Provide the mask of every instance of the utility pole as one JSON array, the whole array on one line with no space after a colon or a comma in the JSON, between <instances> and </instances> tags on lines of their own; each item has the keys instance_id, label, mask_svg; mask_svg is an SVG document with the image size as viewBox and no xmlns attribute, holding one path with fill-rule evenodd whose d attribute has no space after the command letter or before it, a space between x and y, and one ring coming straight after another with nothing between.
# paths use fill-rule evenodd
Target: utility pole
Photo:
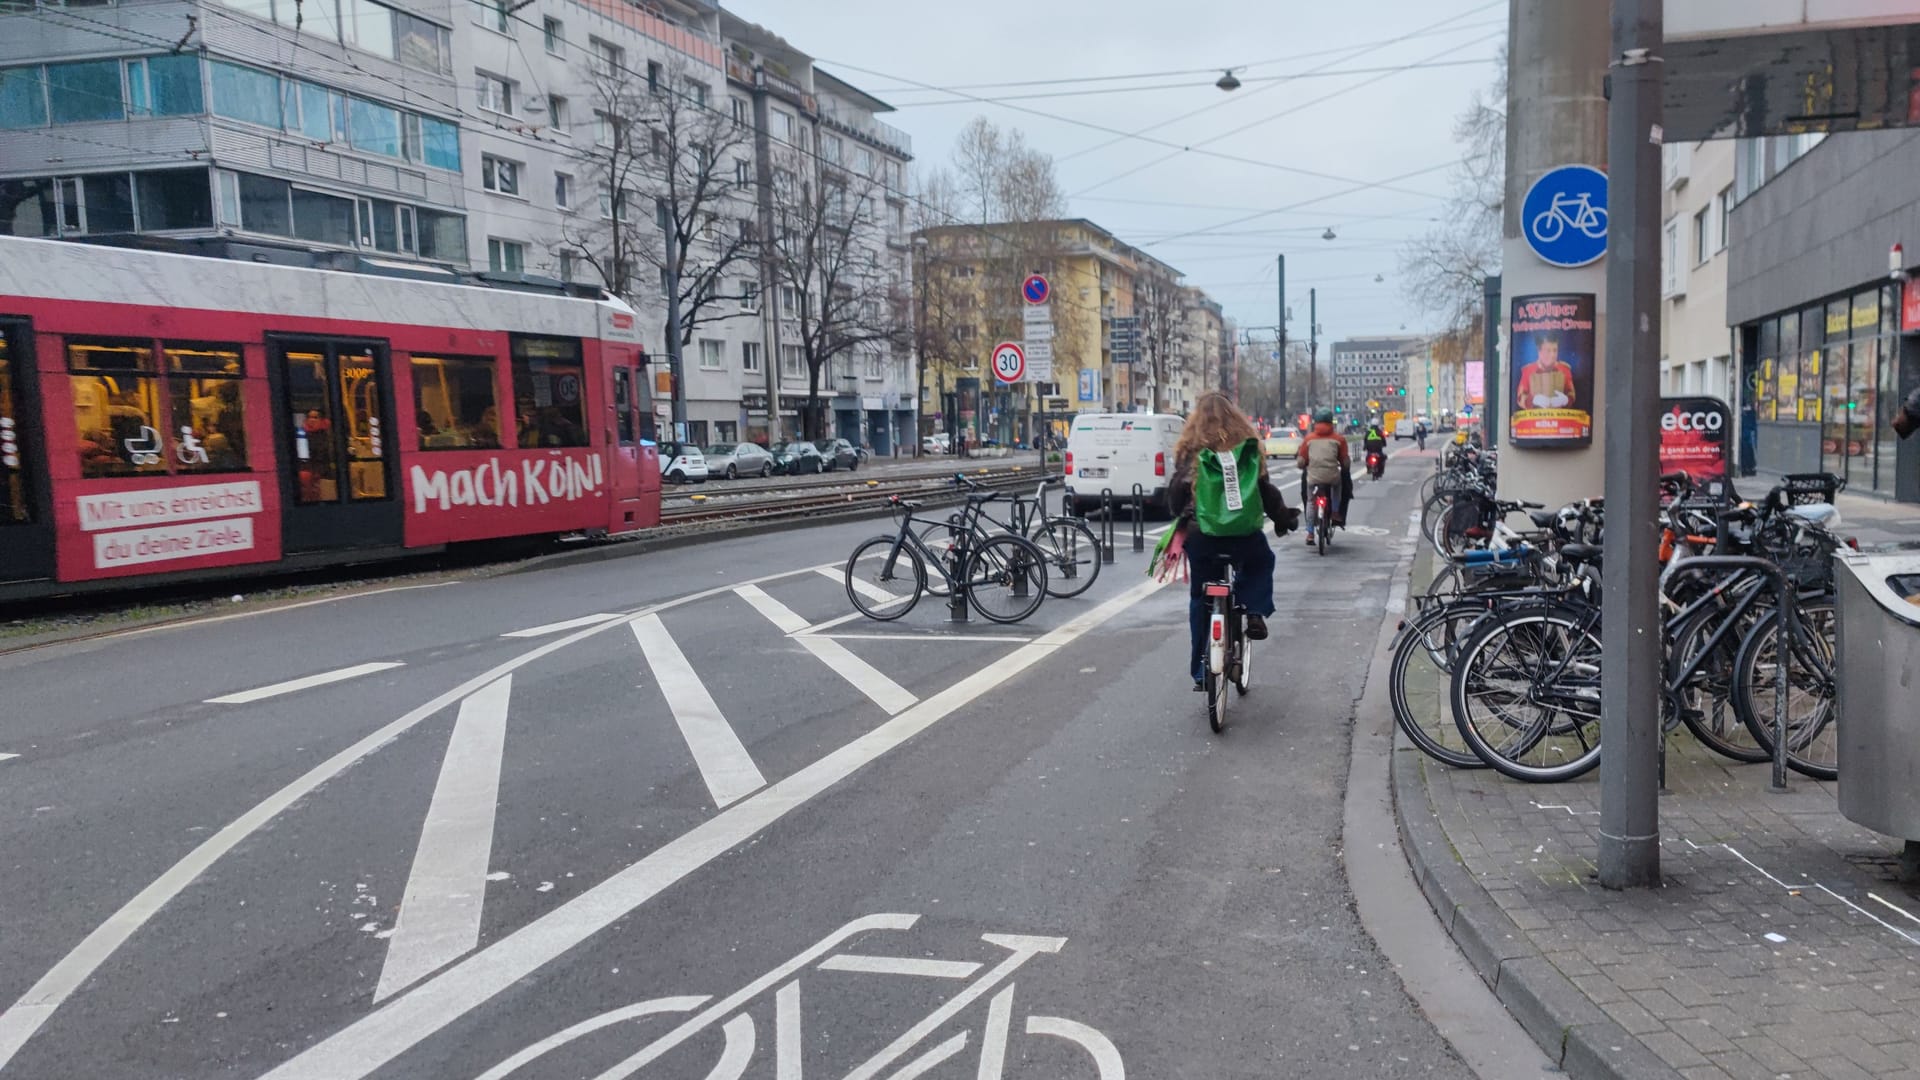
<instances>
[{"instance_id":1,"label":"utility pole","mask_svg":"<svg viewBox=\"0 0 1920 1080\"><path fill-rule=\"evenodd\" d=\"M687 413L682 361L683 341L681 306L679 295L678 255L679 239L676 234L677 210L676 206L670 216L667 234L663 238L666 254L667 325L666 330L671 390L671 418L674 440L679 441L687 439Z\"/></svg>"},{"instance_id":2,"label":"utility pole","mask_svg":"<svg viewBox=\"0 0 1920 1080\"><path fill-rule=\"evenodd\" d=\"M1277 353L1279 361L1278 389L1279 403L1278 413L1284 418L1288 413L1287 379L1286 302L1286 287L1285 258L1283 254L1277 256L1278 280L1277 341Z\"/></svg>"},{"instance_id":3,"label":"utility pole","mask_svg":"<svg viewBox=\"0 0 1920 1080\"><path fill-rule=\"evenodd\" d=\"M752 90L757 201L758 243L763 340L763 367L767 389L768 437L770 447L782 442L779 380L780 376L778 284L773 245L774 231L771 148L768 92L765 70L756 64Z\"/></svg>"},{"instance_id":4,"label":"utility pole","mask_svg":"<svg viewBox=\"0 0 1920 1080\"><path fill-rule=\"evenodd\" d=\"M913 456L919 459L923 452L923 438L920 432L921 412L926 395L927 326L929 242L924 234L913 237L912 246L919 257L919 264L916 268L915 285L918 293L917 316L915 326L916 360L914 421L912 433L914 441Z\"/></svg>"},{"instance_id":5,"label":"utility pole","mask_svg":"<svg viewBox=\"0 0 1920 1080\"><path fill-rule=\"evenodd\" d=\"M1309 288L1310 302L1309 347L1310 358L1308 395L1306 404L1308 413L1312 412L1317 397L1317 337L1319 329L1317 318L1317 288Z\"/></svg>"},{"instance_id":6,"label":"utility pole","mask_svg":"<svg viewBox=\"0 0 1920 1080\"><path fill-rule=\"evenodd\" d=\"M1601 817L1597 859L1600 883L1611 890L1659 885L1658 770L1661 739L1660 702L1655 681L1644 674L1659 671L1662 653L1659 602L1658 432L1660 347L1661 165L1663 0L1613 0L1611 81L1607 148L1610 171L1605 364L1604 482L1610 525L1604 536L1601 695Z\"/></svg>"},{"instance_id":7,"label":"utility pole","mask_svg":"<svg viewBox=\"0 0 1920 1080\"><path fill-rule=\"evenodd\" d=\"M1502 276L1495 274L1486 278L1483 285L1483 309L1484 350L1482 420L1483 444L1489 450L1497 447L1500 428L1500 410L1499 405L1504 384L1499 353L1499 320L1503 319Z\"/></svg>"}]
</instances>

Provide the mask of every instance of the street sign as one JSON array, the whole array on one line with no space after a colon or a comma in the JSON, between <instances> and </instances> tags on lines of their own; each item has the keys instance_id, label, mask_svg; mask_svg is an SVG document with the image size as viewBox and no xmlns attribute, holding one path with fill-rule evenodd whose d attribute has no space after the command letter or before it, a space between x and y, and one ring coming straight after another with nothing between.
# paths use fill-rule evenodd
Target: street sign
<instances>
[{"instance_id":1,"label":"street sign","mask_svg":"<svg viewBox=\"0 0 1920 1080\"><path fill-rule=\"evenodd\" d=\"M1012 342L1002 342L995 347L992 354L991 364L996 380L1002 383L1009 384L1020 382L1026 376L1027 362L1025 351L1020 344Z\"/></svg>"},{"instance_id":2,"label":"street sign","mask_svg":"<svg viewBox=\"0 0 1920 1080\"><path fill-rule=\"evenodd\" d=\"M1042 305L1047 303L1050 298L1050 285L1047 279L1039 274L1032 274L1025 279L1021 287L1022 295L1028 304L1035 305Z\"/></svg>"},{"instance_id":3,"label":"street sign","mask_svg":"<svg viewBox=\"0 0 1920 1080\"><path fill-rule=\"evenodd\" d=\"M1051 340L1054 335L1054 325L1050 322L1028 322L1023 329L1023 337L1029 343L1040 341Z\"/></svg>"},{"instance_id":4,"label":"street sign","mask_svg":"<svg viewBox=\"0 0 1920 1080\"><path fill-rule=\"evenodd\" d=\"M1030 340L1024 343L1023 347L1030 370L1036 363L1044 361L1050 363L1053 357L1051 340L1034 341Z\"/></svg>"},{"instance_id":5,"label":"street sign","mask_svg":"<svg viewBox=\"0 0 1920 1080\"><path fill-rule=\"evenodd\" d=\"M1066 397L1054 396L1044 398L1044 411L1051 413L1065 413L1070 411L1070 402Z\"/></svg>"},{"instance_id":6,"label":"street sign","mask_svg":"<svg viewBox=\"0 0 1920 1080\"><path fill-rule=\"evenodd\" d=\"M1521 211L1522 232L1528 244L1538 257L1552 265L1568 269L1588 265L1605 255L1607 243L1607 174L1587 165L1566 165L1550 170L1535 181L1526 194Z\"/></svg>"}]
</instances>

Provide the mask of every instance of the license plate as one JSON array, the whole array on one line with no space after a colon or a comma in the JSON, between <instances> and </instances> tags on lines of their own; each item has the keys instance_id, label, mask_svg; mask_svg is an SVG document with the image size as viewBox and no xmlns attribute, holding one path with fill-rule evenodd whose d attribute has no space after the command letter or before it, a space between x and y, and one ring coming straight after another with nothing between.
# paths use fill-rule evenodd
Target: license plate
<instances>
[{"instance_id":1,"label":"license plate","mask_svg":"<svg viewBox=\"0 0 1920 1080\"><path fill-rule=\"evenodd\" d=\"M1108 475L1108 468L1104 467L1082 467L1079 471L1079 476L1083 478L1106 478Z\"/></svg>"}]
</instances>

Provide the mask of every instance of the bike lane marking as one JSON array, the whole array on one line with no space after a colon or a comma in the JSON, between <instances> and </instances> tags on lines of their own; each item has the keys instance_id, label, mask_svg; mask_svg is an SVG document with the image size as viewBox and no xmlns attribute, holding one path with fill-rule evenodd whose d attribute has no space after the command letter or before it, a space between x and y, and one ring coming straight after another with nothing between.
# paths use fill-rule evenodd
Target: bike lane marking
<instances>
[{"instance_id":1,"label":"bike lane marking","mask_svg":"<svg viewBox=\"0 0 1920 1080\"><path fill-rule=\"evenodd\" d=\"M869 732L670 841L613 876L328 1037L264 1075L263 1080L360 1080L637 909L655 896L967 704L993 690L1164 587L1158 581L1145 581L997 660Z\"/></svg>"},{"instance_id":2,"label":"bike lane marking","mask_svg":"<svg viewBox=\"0 0 1920 1080\"><path fill-rule=\"evenodd\" d=\"M717 807L723 808L766 786L766 780L689 661L664 626L659 614L648 614L629 624Z\"/></svg>"},{"instance_id":3,"label":"bike lane marking","mask_svg":"<svg viewBox=\"0 0 1920 1080\"><path fill-rule=\"evenodd\" d=\"M298 691L348 680L366 675L405 666L402 662L370 662L331 671L315 674L249 690L239 691L205 700L205 704L245 704Z\"/></svg>"},{"instance_id":4,"label":"bike lane marking","mask_svg":"<svg viewBox=\"0 0 1920 1080\"><path fill-rule=\"evenodd\" d=\"M810 625L807 620L757 586L745 585L734 591L781 631L892 716L917 703L918 698L885 674L834 640L805 633Z\"/></svg>"},{"instance_id":5,"label":"bike lane marking","mask_svg":"<svg viewBox=\"0 0 1920 1080\"><path fill-rule=\"evenodd\" d=\"M229 851L329 781L431 717L501 677L557 651L643 615L671 610L732 591L736 585L716 586L643 607L617 621L587 628L531 649L461 683L348 746L259 803L200 844L113 913L38 980L0 1016L0 1072L51 1017L132 935ZM832 567L807 566L760 576L748 583L765 584ZM322 603L351 597L338 597L309 603Z\"/></svg>"},{"instance_id":6,"label":"bike lane marking","mask_svg":"<svg viewBox=\"0 0 1920 1080\"><path fill-rule=\"evenodd\" d=\"M462 701L421 833L373 1000L382 1001L475 947L479 943L513 676L507 675Z\"/></svg>"},{"instance_id":7,"label":"bike lane marking","mask_svg":"<svg viewBox=\"0 0 1920 1080\"><path fill-rule=\"evenodd\" d=\"M623 617L614 613L598 613L541 625L502 634L503 638L529 638L545 636L549 634L612 621Z\"/></svg>"}]
</instances>

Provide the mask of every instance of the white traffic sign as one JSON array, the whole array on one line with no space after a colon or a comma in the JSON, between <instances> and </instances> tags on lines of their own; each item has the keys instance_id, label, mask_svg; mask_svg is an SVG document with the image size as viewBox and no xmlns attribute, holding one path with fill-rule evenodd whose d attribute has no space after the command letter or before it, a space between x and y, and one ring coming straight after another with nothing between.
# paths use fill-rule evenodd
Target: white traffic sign
<instances>
[{"instance_id":1,"label":"white traffic sign","mask_svg":"<svg viewBox=\"0 0 1920 1080\"><path fill-rule=\"evenodd\" d=\"M1029 340L1024 348L1027 363L1025 381L1036 383L1052 382L1053 378L1053 361L1052 344L1050 340L1036 341Z\"/></svg>"},{"instance_id":2,"label":"white traffic sign","mask_svg":"<svg viewBox=\"0 0 1920 1080\"><path fill-rule=\"evenodd\" d=\"M1023 322L1028 325L1039 323L1046 323L1051 321L1051 313L1050 304L1029 305L1022 309Z\"/></svg>"},{"instance_id":3,"label":"white traffic sign","mask_svg":"<svg viewBox=\"0 0 1920 1080\"><path fill-rule=\"evenodd\" d=\"M1020 382L1026 375L1027 364L1026 353L1020 344L1012 342L1003 342L995 346L992 355L991 364L997 381L1009 384Z\"/></svg>"},{"instance_id":4,"label":"white traffic sign","mask_svg":"<svg viewBox=\"0 0 1920 1080\"><path fill-rule=\"evenodd\" d=\"M1054 327L1051 321L1025 324L1023 336L1024 340L1030 343L1040 341L1050 341L1054 335Z\"/></svg>"}]
</instances>

